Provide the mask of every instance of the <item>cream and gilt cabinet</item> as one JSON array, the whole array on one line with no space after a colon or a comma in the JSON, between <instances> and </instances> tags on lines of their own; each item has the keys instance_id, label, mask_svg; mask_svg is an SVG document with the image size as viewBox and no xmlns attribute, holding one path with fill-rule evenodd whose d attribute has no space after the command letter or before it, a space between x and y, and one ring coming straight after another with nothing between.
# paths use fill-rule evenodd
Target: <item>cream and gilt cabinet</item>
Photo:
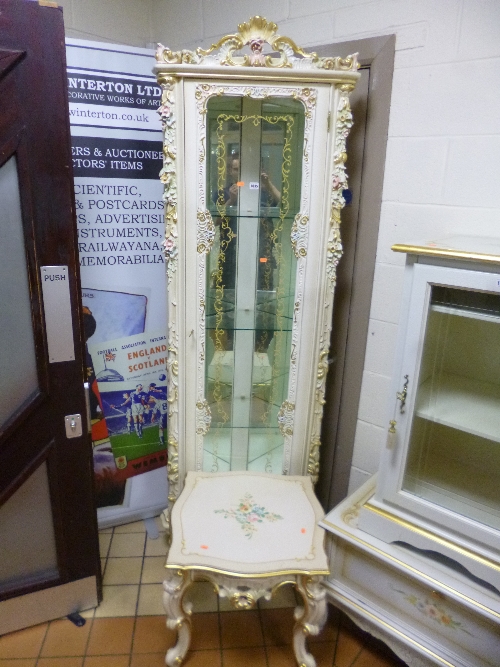
<instances>
[{"instance_id":1,"label":"cream and gilt cabinet","mask_svg":"<svg viewBox=\"0 0 500 667\"><path fill-rule=\"evenodd\" d=\"M256 16L207 50L173 52L160 45L155 70L163 91L160 113L164 128L164 166L160 177L165 184L167 265L169 302L168 378L169 384L169 477L171 502L177 497L187 470L220 472L242 470L317 476L322 415L337 263L341 255L340 216L346 187L346 140L352 121L348 98L359 76L356 56L321 58L300 48L290 39L276 34L277 25Z\"/></svg>"},{"instance_id":2,"label":"cream and gilt cabinet","mask_svg":"<svg viewBox=\"0 0 500 667\"><path fill-rule=\"evenodd\" d=\"M500 663L500 242L490 239L452 237L444 241L418 245L395 245L392 250L407 253L400 334L388 416L387 442L382 454L378 476L327 516L323 525L333 533L330 585L341 605L359 621L387 641L412 665L431 664L477 667L497 667Z\"/></svg>"},{"instance_id":3,"label":"cream and gilt cabinet","mask_svg":"<svg viewBox=\"0 0 500 667\"><path fill-rule=\"evenodd\" d=\"M328 570L323 531L317 524L323 513L312 487L318 476L320 436L337 264L341 256L340 219L346 187L346 141L352 121L348 98L359 76L356 56L324 58L304 51L288 38L278 35L276 25L256 16L207 50L173 52L160 45L155 70L163 90L160 111L164 128L164 164L160 179L165 183L167 272L169 301L168 368L168 443L169 507L164 515L172 533L163 590L168 627L178 630L178 640L165 657L169 667L182 663L190 644L190 613L182 598L188 586L197 578L207 579L237 608L252 608L260 597L269 599L280 586L293 583L303 602L296 610L293 644L298 666L315 667L314 657L306 649L306 636L320 633L326 619L326 595L322 583Z\"/></svg>"}]
</instances>

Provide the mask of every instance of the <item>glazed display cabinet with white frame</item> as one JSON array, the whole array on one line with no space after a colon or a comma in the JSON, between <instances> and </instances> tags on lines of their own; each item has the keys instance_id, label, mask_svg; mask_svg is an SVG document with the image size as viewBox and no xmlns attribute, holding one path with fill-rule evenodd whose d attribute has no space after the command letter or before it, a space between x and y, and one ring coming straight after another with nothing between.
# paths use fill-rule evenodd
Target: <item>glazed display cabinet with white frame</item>
<instances>
[{"instance_id":1,"label":"glazed display cabinet with white frame","mask_svg":"<svg viewBox=\"0 0 500 667\"><path fill-rule=\"evenodd\" d=\"M292 583L303 600L296 610L293 643L297 665L316 666L306 647L306 636L319 634L327 618L324 578L328 573L324 531L317 525L323 511L312 489L319 472L319 451L337 264L341 255L340 216L346 188L346 141L352 122L348 96L359 78L357 56L321 58L298 47L290 38L276 35L277 25L257 15L209 48L174 52L160 45L155 70L162 89L161 115L164 129L165 238L169 302L168 371L168 447L169 507L163 515L172 535L163 587L168 628L178 630L178 641L165 656L168 666L180 665L190 644L190 611L182 596L194 579L206 579L237 608L253 608L261 597L268 600L280 586Z\"/></svg>"},{"instance_id":2,"label":"glazed display cabinet with white frame","mask_svg":"<svg viewBox=\"0 0 500 667\"><path fill-rule=\"evenodd\" d=\"M496 667L499 663L500 621L500 245L495 240L457 237L421 245L396 245L393 250L407 253L399 333L389 411L387 441L382 453L379 472L326 516L321 525L330 532L330 574L325 583L331 599L363 628L387 643L411 667Z\"/></svg>"},{"instance_id":3,"label":"glazed display cabinet with white frame","mask_svg":"<svg viewBox=\"0 0 500 667\"><path fill-rule=\"evenodd\" d=\"M239 470L311 475L315 481L318 475L320 438L337 262L341 257L340 216L346 187L346 140L352 121L348 97L359 77L356 56L325 58L304 51L291 40L276 34L276 25L256 16L207 50L173 52L159 46L155 70L164 93L160 110L164 128L164 165L160 179L165 183L167 268L169 301L169 461L171 502L178 496L186 470L222 472Z\"/></svg>"},{"instance_id":4,"label":"glazed display cabinet with white frame","mask_svg":"<svg viewBox=\"0 0 500 667\"><path fill-rule=\"evenodd\" d=\"M402 325L392 392L394 406L391 412L387 444L382 456L375 494L361 509L358 527L388 542L399 542L410 548L431 551L455 564L496 589L500 600L500 249L473 239L457 239L446 244L416 247L395 245L394 250L408 251Z\"/></svg>"}]
</instances>

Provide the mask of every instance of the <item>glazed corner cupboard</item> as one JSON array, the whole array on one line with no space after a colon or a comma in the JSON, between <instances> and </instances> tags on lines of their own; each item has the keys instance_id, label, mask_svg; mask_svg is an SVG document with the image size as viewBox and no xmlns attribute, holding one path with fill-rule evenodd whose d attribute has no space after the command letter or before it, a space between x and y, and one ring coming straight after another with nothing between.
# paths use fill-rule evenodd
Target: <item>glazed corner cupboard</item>
<instances>
[{"instance_id":1,"label":"glazed corner cupboard","mask_svg":"<svg viewBox=\"0 0 500 667\"><path fill-rule=\"evenodd\" d=\"M500 657L500 242L489 239L459 237L419 246L395 245L392 250L407 253L400 334L388 419L388 433L378 475L326 517L324 525L334 534L330 586L350 614L385 640L412 665L435 664L474 667L498 667Z\"/></svg>"},{"instance_id":2,"label":"glazed corner cupboard","mask_svg":"<svg viewBox=\"0 0 500 667\"><path fill-rule=\"evenodd\" d=\"M165 185L167 274L169 297L169 460L171 501L177 497L186 470L222 472L240 470L317 476L321 425L337 261L341 257L340 216L346 187L346 140L352 121L348 98L359 76L356 56L324 58L304 51L290 39L276 34L277 25L255 16L207 50L175 51L159 46L155 71L164 92L160 109L164 130L164 165L161 178Z\"/></svg>"},{"instance_id":3,"label":"glazed corner cupboard","mask_svg":"<svg viewBox=\"0 0 500 667\"><path fill-rule=\"evenodd\" d=\"M314 657L306 650L306 636L318 634L326 621L326 598L323 580L328 571L324 531L317 526L322 511L312 489L318 475L320 436L337 264L341 254L340 219L346 187L346 140L352 121L348 98L359 77L357 56L321 58L300 48L289 38L276 34L277 25L257 16L207 49L174 52L159 45L155 70L162 88L161 114L164 129L165 239L169 301L168 372L168 444L169 508L164 514L172 539L166 563L164 599L168 627L178 631L178 642L167 651L166 662L171 667L182 663L190 643L190 609L182 602L185 590L197 577L212 581L220 597L227 597L236 608L254 608L260 598L269 599L282 584L294 584L304 603L296 609L293 643L297 664L315 667Z\"/></svg>"}]
</instances>

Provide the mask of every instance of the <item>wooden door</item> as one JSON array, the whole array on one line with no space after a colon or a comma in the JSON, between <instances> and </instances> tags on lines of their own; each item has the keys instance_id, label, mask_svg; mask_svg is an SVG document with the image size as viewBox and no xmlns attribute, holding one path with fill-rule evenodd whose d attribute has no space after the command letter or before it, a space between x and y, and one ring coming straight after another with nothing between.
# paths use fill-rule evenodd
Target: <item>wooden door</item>
<instances>
[{"instance_id":1,"label":"wooden door","mask_svg":"<svg viewBox=\"0 0 500 667\"><path fill-rule=\"evenodd\" d=\"M69 128L62 10L53 3L41 3L25 0L0 0L0 415L0 634L96 605L100 580L96 514L93 503L91 443L88 433L84 387L85 351L82 330Z\"/></svg>"}]
</instances>

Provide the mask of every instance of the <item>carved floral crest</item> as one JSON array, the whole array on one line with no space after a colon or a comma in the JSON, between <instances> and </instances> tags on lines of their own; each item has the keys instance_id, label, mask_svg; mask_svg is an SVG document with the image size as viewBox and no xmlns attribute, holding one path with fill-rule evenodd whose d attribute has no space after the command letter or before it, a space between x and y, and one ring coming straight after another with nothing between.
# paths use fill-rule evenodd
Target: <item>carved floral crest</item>
<instances>
[{"instance_id":1,"label":"carved floral crest","mask_svg":"<svg viewBox=\"0 0 500 667\"><path fill-rule=\"evenodd\" d=\"M312 68L332 70L357 71L358 65L356 54L344 58L337 57L321 58L315 52L307 53L290 38L282 36L276 34L277 25L259 16L254 16L246 23L238 24L238 33L223 36L217 43L213 44L206 50L199 48L194 51L186 50L172 51L159 43L156 54L157 62L172 64L216 64L228 66L244 66L282 68ZM244 47L249 47L250 53L236 56L234 52L241 51ZM269 53L264 53L264 48L267 44Z\"/></svg>"}]
</instances>

